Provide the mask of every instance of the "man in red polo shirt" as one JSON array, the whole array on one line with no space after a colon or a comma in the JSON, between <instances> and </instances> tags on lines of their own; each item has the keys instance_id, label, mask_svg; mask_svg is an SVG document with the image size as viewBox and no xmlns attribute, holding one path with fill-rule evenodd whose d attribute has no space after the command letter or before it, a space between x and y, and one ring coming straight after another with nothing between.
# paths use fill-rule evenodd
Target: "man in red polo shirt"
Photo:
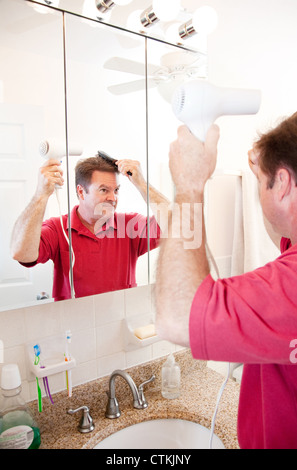
<instances>
[{"instance_id":1,"label":"man in red polo shirt","mask_svg":"<svg viewBox=\"0 0 297 470\"><path fill-rule=\"evenodd\" d=\"M215 280L211 276L206 250L206 242L203 221L201 217L200 231L203 235L201 245L191 250L185 248L185 239L169 237L162 240L158 265L156 288L157 318L157 329L159 336L175 343L190 347L196 359L245 363L241 385L238 418L238 439L241 448L257 448L274 449L297 448L297 368L296 363L297 321L297 112L270 132L261 136L249 153L249 164L258 181L259 197L264 216L271 226L271 232L278 243L281 253L278 258L262 267L239 276ZM170 168L176 187L176 209L186 204L192 207L191 220L195 205L202 205L205 184L215 169L219 134L218 126L213 125L209 130L204 144L194 137L185 126L179 128L177 141L172 144L170 154Z\"/></svg>"},{"instance_id":2,"label":"man in red polo shirt","mask_svg":"<svg viewBox=\"0 0 297 470\"><path fill-rule=\"evenodd\" d=\"M146 201L147 195L147 184L142 174L139 162L132 160L107 161L99 155L80 161L75 168L77 197L80 203L71 210L71 237L74 293L77 298L136 286L135 272L137 259L147 251L156 247L160 236L160 230L155 216L150 218L135 213L127 214L116 213L119 189L119 173L127 176ZM48 199L54 191L56 184L63 185L63 176L59 161L51 159L47 161L40 169L36 193L30 203L18 219L13 230L11 247L13 258L29 268L39 263L44 263L51 259L54 264L53 297L56 301L73 297L69 280L70 262L68 235L68 215L52 218L43 222L44 215ZM161 204L161 207L167 207L168 201L154 187L149 186L150 203ZM149 230L149 240L147 235Z\"/></svg>"}]
</instances>

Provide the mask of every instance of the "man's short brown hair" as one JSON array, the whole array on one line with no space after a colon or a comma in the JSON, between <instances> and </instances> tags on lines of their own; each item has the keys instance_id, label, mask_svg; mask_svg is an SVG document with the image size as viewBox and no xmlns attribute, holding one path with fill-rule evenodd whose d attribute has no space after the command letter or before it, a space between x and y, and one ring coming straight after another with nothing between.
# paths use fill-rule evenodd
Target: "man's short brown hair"
<instances>
[{"instance_id":1,"label":"man's short brown hair","mask_svg":"<svg viewBox=\"0 0 297 470\"><path fill-rule=\"evenodd\" d=\"M75 170L75 183L76 189L78 184L84 188L86 192L88 192L88 188L90 184L92 176L94 171L108 172L113 173L120 173L116 165L112 162L110 162L99 156L99 154L94 157L92 157L85 159L79 160L76 165Z\"/></svg>"},{"instance_id":2,"label":"man's short brown hair","mask_svg":"<svg viewBox=\"0 0 297 470\"><path fill-rule=\"evenodd\" d=\"M256 143L256 148L260 153L259 165L261 169L270 179L268 186L272 188L274 184L276 173L279 168L286 168L292 175L297 186L297 113L294 113L292 116L284 120L274 129L267 133L262 135Z\"/></svg>"}]
</instances>

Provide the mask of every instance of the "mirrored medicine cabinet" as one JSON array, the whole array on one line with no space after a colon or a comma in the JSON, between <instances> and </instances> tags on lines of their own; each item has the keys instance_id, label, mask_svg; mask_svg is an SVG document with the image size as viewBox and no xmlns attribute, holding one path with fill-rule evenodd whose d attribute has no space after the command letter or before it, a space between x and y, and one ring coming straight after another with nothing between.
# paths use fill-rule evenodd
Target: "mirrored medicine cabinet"
<instances>
[{"instance_id":1,"label":"mirrored medicine cabinet","mask_svg":"<svg viewBox=\"0 0 297 470\"><path fill-rule=\"evenodd\" d=\"M77 144L83 151L82 155L62 158L62 166L65 177L64 187L59 191L60 209L54 193L50 198L45 215L45 219L69 213L77 203L74 174L74 167L79 159L94 156L99 148L117 159L126 158L139 160L145 180L172 201L173 188L168 167L168 144L175 139L178 123L171 110L171 96L179 83L192 76L206 78L206 60L205 55L84 17L74 12L44 6L42 12L34 9L35 2L20 0L0 0L0 7L0 192L2 204L0 211L0 311L52 301L53 266L51 261L27 269L12 259L10 252L10 237L15 221L34 195L37 183L38 170L44 161L39 152L39 145L43 140L54 138L66 148ZM134 212L151 216L150 208L127 178L122 176L118 212ZM137 285L144 285L153 282L158 249L151 251L137 259Z\"/></svg>"}]
</instances>

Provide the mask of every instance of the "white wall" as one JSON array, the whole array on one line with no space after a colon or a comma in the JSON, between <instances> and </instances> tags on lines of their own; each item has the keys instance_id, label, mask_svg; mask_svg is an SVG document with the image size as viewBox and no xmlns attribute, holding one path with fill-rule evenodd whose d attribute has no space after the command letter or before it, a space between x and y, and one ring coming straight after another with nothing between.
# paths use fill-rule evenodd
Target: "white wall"
<instances>
[{"instance_id":1,"label":"white wall","mask_svg":"<svg viewBox=\"0 0 297 470\"><path fill-rule=\"evenodd\" d=\"M281 2L277 0L253 0L249 1L241 0L209 0L208 4L212 5L217 10L219 17L218 29L208 38L208 68L209 80L218 85L223 86L251 88L258 88L262 90L262 102L259 114L255 117L228 117L220 119L221 135L219 165L231 167L246 166L246 153L258 131L262 132L274 124L280 116L289 115L297 110L297 89L296 85L297 71L297 64L294 56L297 40L296 20L297 14L297 3L293 0L285 0Z\"/></svg>"},{"instance_id":2,"label":"white wall","mask_svg":"<svg viewBox=\"0 0 297 470\"><path fill-rule=\"evenodd\" d=\"M258 134L264 132L277 124L279 118L293 114L297 109L297 64L293 57L297 42L296 20L297 16L297 3L293 0L275 1L263 0L223 0L210 0L206 3L215 8L220 19L216 30L208 39L208 75L209 81L219 86L242 88L254 88L262 90L262 100L259 113L255 116L220 117L217 121L221 131L218 158L218 167L230 170L248 169L247 154ZM235 190L229 184L225 192L221 184L212 183L211 187L214 200L219 199L217 214L213 209L209 216L210 242L213 253L226 263L222 268L224 272L229 267L234 229L232 215L234 211L230 204L230 193ZM219 228L221 238L216 237ZM227 223L221 224L222 219Z\"/></svg>"}]
</instances>

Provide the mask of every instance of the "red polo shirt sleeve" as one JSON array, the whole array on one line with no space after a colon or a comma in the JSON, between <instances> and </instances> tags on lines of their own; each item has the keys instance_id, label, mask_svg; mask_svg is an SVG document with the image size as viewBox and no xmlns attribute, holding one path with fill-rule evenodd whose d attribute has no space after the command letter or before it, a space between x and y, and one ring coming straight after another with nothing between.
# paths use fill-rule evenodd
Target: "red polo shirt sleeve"
<instances>
[{"instance_id":1,"label":"red polo shirt sleeve","mask_svg":"<svg viewBox=\"0 0 297 470\"><path fill-rule=\"evenodd\" d=\"M32 267L40 263L44 264L51 259L54 261L56 256L59 249L59 236L60 226L58 229L56 224L60 224L60 220L57 218L53 218L47 220L43 222L42 226L40 242L39 249L39 254L37 260L31 263L19 263L27 267ZM64 229L66 228L65 225L67 222L66 216L63 216L63 221ZM68 250L68 244L64 249Z\"/></svg>"}]
</instances>

